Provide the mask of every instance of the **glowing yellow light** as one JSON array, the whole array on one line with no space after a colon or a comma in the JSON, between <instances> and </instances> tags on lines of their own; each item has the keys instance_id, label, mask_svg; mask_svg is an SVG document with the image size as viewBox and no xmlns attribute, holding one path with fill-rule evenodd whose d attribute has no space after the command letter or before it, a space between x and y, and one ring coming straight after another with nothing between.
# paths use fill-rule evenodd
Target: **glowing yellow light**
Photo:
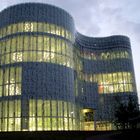
<instances>
[{"instance_id":1,"label":"glowing yellow light","mask_svg":"<svg viewBox=\"0 0 140 140\"><path fill-rule=\"evenodd\" d=\"M93 112L93 109L88 108L80 110L83 112L81 113Z\"/></svg>"},{"instance_id":2,"label":"glowing yellow light","mask_svg":"<svg viewBox=\"0 0 140 140\"><path fill-rule=\"evenodd\" d=\"M49 52L45 52L44 51L43 56L44 61L50 60L50 59L49 55L50 56Z\"/></svg>"},{"instance_id":3,"label":"glowing yellow light","mask_svg":"<svg viewBox=\"0 0 140 140\"><path fill-rule=\"evenodd\" d=\"M53 59L55 55L54 53L51 53L51 59Z\"/></svg>"},{"instance_id":4,"label":"glowing yellow light","mask_svg":"<svg viewBox=\"0 0 140 140\"><path fill-rule=\"evenodd\" d=\"M17 56L17 62L22 62L22 53L19 53L18 51Z\"/></svg>"},{"instance_id":5,"label":"glowing yellow light","mask_svg":"<svg viewBox=\"0 0 140 140\"><path fill-rule=\"evenodd\" d=\"M26 32L31 31L32 33L33 29L33 23L25 23L24 29Z\"/></svg>"}]
</instances>

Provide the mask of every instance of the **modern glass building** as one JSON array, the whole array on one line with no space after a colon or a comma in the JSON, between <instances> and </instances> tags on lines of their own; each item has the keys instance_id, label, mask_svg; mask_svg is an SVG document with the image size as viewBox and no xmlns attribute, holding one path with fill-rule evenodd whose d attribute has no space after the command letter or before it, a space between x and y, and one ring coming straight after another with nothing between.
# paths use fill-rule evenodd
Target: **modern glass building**
<instances>
[{"instance_id":1,"label":"modern glass building","mask_svg":"<svg viewBox=\"0 0 140 140\"><path fill-rule=\"evenodd\" d=\"M119 97L121 101L126 102L129 95L133 96L137 101L137 96L132 57L130 42L128 37L122 36L113 36L102 38L94 38L85 36L76 31L74 24L73 18L64 10L54 6L46 4L34 3L26 3L12 6L0 12L0 131L35 131L58 130L110 130L114 129L112 123L115 98Z\"/></svg>"}]
</instances>

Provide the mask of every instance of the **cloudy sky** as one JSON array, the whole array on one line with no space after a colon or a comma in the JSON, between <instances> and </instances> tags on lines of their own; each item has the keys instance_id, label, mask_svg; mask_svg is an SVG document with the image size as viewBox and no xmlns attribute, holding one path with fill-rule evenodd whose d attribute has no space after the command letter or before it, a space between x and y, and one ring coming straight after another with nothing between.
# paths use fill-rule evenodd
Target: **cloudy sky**
<instances>
[{"instance_id":1,"label":"cloudy sky","mask_svg":"<svg viewBox=\"0 0 140 140\"><path fill-rule=\"evenodd\" d=\"M133 57L137 86L137 87L139 99L140 102L140 48L139 47L140 43L140 9L139 4L140 6L140 0L0 0L0 11L9 6L15 4L26 2L38 2L49 3L60 7L64 9L70 13L73 17L76 25L77 30L83 34L90 36L100 37L104 36L108 36L117 34L126 35L130 37L132 49Z\"/></svg>"}]
</instances>

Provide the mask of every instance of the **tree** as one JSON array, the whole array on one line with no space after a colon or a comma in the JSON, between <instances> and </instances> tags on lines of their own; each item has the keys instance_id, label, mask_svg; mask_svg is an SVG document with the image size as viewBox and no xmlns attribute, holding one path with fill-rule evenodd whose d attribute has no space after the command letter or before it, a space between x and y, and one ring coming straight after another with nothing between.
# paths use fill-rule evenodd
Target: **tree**
<instances>
[{"instance_id":1,"label":"tree","mask_svg":"<svg viewBox=\"0 0 140 140\"><path fill-rule=\"evenodd\" d=\"M117 100L117 106L115 107L116 109L114 115L115 115L115 119L114 123L118 130L119 129L127 129L136 128L137 122L136 120L135 122L135 118L139 117L139 110L137 101L134 97L129 95L128 100L128 102L121 102L121 100L119 100L119 103Z\"/></svg>"}]
</instances>

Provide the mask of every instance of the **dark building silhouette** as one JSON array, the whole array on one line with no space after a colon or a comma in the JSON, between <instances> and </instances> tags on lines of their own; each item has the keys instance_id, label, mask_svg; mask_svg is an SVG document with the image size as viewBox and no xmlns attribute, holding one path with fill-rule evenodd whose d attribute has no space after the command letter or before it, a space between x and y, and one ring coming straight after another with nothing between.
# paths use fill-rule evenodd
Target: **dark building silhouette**
<instances>
[{"instance_id":1,"label":"dark building silhouette","mask_svg":"<svg viewBox=\"0 0 140 140\"><path fill-rule=\"evenodd\" d=\"M129 95L134 96L137 102L137 94L133 66L131 48L129 38L125 36L114 36L99 38L87 37L77 32L75 28L73 18L64 10L54 6L46 4L34 3L26 3L12 6L0 12L0 131L32 131L55 130L110 130L114 129L112 122L114 115L114 108L115 98L120 97L121 102L126 102Z\"/></svg>"}]
</instances>

